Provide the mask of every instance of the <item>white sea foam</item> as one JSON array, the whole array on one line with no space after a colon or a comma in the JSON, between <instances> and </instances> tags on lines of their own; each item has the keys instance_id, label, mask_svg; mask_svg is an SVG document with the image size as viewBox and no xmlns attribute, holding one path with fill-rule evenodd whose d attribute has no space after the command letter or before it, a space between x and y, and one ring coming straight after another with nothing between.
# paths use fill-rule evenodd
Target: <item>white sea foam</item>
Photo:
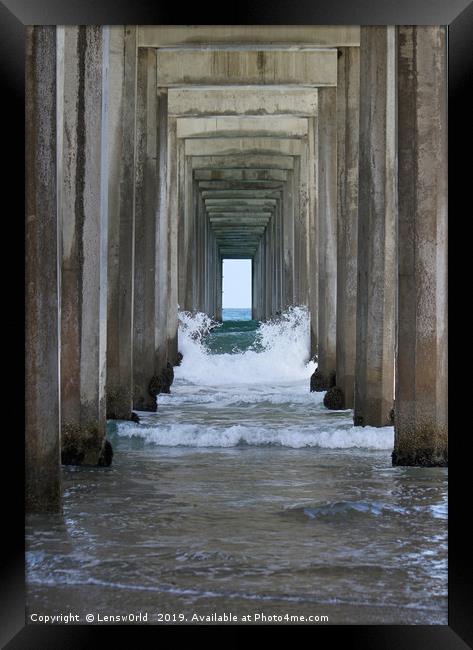
<instances>
[{"instance_id":1,"label":"white sea foam","mask_svg":"<svg viewBox=\"0 0 473 650\"><path fill-rule=\"evenodd\" d=\"M278 446L292 448L318 447L328 449L347 449L354 448L378 450L393 449L394 428L352 427L352 412L348 410L339 412L328 411L323 404L324 392L310 393L309 379L317 364L310 358L310 317L306 307L292 307L276 319L260 324L256 332L255 343L249 350L236 353L212 354L206 346L206 335L215 327L219 326L204 313L179 312L179 348L183 355L181 366L175 368L175 379L170 394L159 395L157 414L140 414L141 421L139 425L127 422L118 422L116 431L120 437L140 439L148 444L172 447L197 447Z\"/></svg>"},{"instance_id":2,"label":"white sea foam","mask_svg":"<svg viewBox=\"0 0 473 650\"><path fill-rule=\"evenodd\" d=\"M293 382L283 382L271 385L262 383L252 384L243 384L219 386L199 386L177 379L173 385L171 394L160 394L158 400L160 408L204 404L209 408L221 408L231 406L240 406L256 404L279 405L287 404L291 405L306 405L312 409L317 408L325 409L323 402L324 392L310 393L308 380Z\"/></svg>"},{"instance_id":3,"label":"white sea foam","mask_svg":"<svg viewBox=\"0 0 473 650\"><path fill-rule=\"evenodd\" d=\"M175 447L179 446L192 447L234 447L242 445L257 446L280 446L292 448L317 447L329 449L361 448L379 450L393 449L394 427L347 427L327 426L312 430L308 427L284 426L277 427L236 424L228 426L203 426L199 424L168 424L156 426L138 426L130 423L120 422L117 428L118 436L143 439L147 443L163 446Z\"/></svg>"},{"instance_id":4,"label":"white sea foam","mask_svg":"<svg viewBox=\"0 0 473 650\"><path fill-rule=\"evenodd\" d=\"M179 348L183 355L182 365L175 369L175 377L184 379L200 386L214 386L263 383L270 384L308 379L316 368L315 362L309 360L310 341L309 314L306 307L291 307L278 318L261 324L256 333L256 346L239 354L210 354L205 345L204 337L215 323L204 313L191 314L187 312L179 312Z\"/></svg>"}]
</instances>

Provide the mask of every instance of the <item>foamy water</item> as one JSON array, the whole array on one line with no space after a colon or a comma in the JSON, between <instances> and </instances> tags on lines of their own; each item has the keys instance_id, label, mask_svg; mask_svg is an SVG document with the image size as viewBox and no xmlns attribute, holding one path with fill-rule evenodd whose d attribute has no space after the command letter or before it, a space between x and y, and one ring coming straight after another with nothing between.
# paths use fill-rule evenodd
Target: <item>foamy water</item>
<instances>
[{"instance_id":1,"label":"foamy water","mask_svg":"<svg viewBox=\"0 0 473 650\"><path fill-rule=\"evenodd\" d=\"M240 618L245 615L328 615L330 624L447 624L447 469L392 467L393 428L353 427L353 411L328 411L323 405L323 393L309 393L309 378L316 366L309 358L309 322L306 310L295 307L275 322L229 321L216 327L205 314L180 314L179 347L184 356L169 395L159 395L157 413L140 413L141 423L108 422L108 434L115 452L111 468L64 468L64 517L34 517L29 520L27 550L28 611L42 614L79 613L83 624L86 612L115 613L148 612L148 623L158 623L156 612L182 613L184 620L175 622L190 625L193 615L232 612Z\"/></svg>"},{"instance_id":2,"label":"foamy water","mask_svg":"<svg viewBox=\"0 0 473 650\"><path fill-rule=\"evenodd\" d=\"M164 446L229 447L244 445L272 445L293 448L316 447L331 449L363 448L380 450L393 448L393 428L354 427L351 410L330 412L323 405L324 393L311 393L309 389L310 377L316 367L315 361L310 359L310 323L307 308L294 306L274 320L254 325L253 340L243 351L237 345L249 341L234 334L244 325L233 324L230 332L203 313L179 312L179 349L184 354L181 366L175 368L175 379L170 395L158 395L158 414L141 414L140 425L124 422L119 424L116 431L120 437L140 438L147 443ZM212 353L209 339L233 335L232 352Z\"/></svg>"},{"instance_id":3,"label":"foamy water","mask_svg":"<svg viewBox=\"0 0 473 650\"><path fill-rule=\"evenodd\" d=\"M175 369L175 377L201 386L244 385L263 384L269 387L278 384L309 379L316 367L315 362L309 359L310 334L307 308L293 307L283 314L280 319L260 324L256 332L254 345L245 351L238 353L210 354L204 339L213 327L222 327L204 314L198 313L194 315L184 312L179 313L179 348L184 356L182 365Z\"/></svg>"}]
</instances>

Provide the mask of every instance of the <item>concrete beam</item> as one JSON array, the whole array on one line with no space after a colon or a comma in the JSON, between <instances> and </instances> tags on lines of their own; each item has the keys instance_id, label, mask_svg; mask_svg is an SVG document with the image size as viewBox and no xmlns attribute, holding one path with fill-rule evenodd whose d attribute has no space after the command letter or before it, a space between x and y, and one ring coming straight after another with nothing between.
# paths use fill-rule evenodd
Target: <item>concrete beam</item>
<instances>
[{"instance_id":1,"label":"concrete beam","mask_svg":"<svg viewBox=\"0 0 473 650\"><path fill-rule=\"evenodd\" d=\"M194 169L194 177L197 181L217 184L230 183L272 183L283 182L287 180L287 170L273 169ZM199 187L204 187L201 183Z\"/></svg>"},{"instance_id":2,"label":"concrete beam","mask_svg":"<svg viewBox=\"0 0 473 650\"><path fill-rule=\"evenodd\" d=\"M400 97L398 119L399 165L399 206L397 350L396 376L394 465L446 466L448 461L447 365L447 156L447 36L445 27L404 26L398 28L398 89Z\"/></svg>"},{"instance_id":3,"label":"concrete beam","mask_svg":"<svg viewBox=\"0 0 473 650\"><path fill-rule=\"evenodd\" d=\"M249 194L254 193L256 197L260 191L263 197L263 191L267 194L274 192L274 197L277 194L282 195L283 191L286 187L286 183L277 181L254 181L250 182L228 181L198 181L198 187L201 192L207 192L218 196L220 192L228 192L230 195L236 192L245 191Z\"/></svg>"},{"instance_id":4,"label":"concrete beam","mask_svg":"<svg viewBox=\"0 0 473 650\"><path fill-rule=\"evenodd\" d=\"M186 48L164 48L157 51L158 86L165 87L188 85L273 85L337 86L337 50L333 48L280 49L265 46L256 48L248 48L214 49L194 47Z\"/></svg>"},{"instance_id":5,"label":"concrete beam","mask_svg":"<svg viewBox=\"0 0 473 650\"><path fill-rule=\"evenodd\" d=\"M314 116L317 111L317 90L311 88L291 87L289 93L287 88L259 86L256 93L254 87L235 87L227 86L223 88L195 87L169 89L169 111L171 115L214 115L275 115Z\"/></svg>"},{"instance_id":6,"label":"concrete beam","mask_svg":"<svg viewBox=\"0 0 473 650\"><path fill-rule=\"evenodd\" d=\"M264 231L264 226L258 227L253 226L239 227L238 225L225 227L219 226L214 222L211 224L212 228L216 235L227 233L231 233L246 234L246 233L253 234L262 234Z\"/></svg>"},{"instance_id":7,"label":"concrete beam","mask_svg":"<svg viewBox=\"0 0 473 650\"><path fill-rule=\"evenodd\" d=\"M230 137L272 137L299 138L307 135L308 126L306 117L279 116L229 116L207 117L177 117L177 138L185 138Z\"/></svg>"},{"instance_id":8,"label":"concrete beam","mask_svg":"<svg viewBox=\"0 0 473 650\"><path fill-rule=\"evenodd\" d=\"M242 239L228 239L230 240L220 239L220 240L216 238L216 242L219 247L232 247L243 248L247 249L250 248L252 249L258 246L260 238L260 236L252 240Z\"/></svg>"},{"instance_id":9,"label":"concrete beam","mask_svg":"<svg viewBox=\"0 0 473 650\"><path fill-rule=\"evenodd\" d=\"M220 156L220 155L215 156L211 155L207 156L197 154L192 157L192 167L194 170L207 169L217 172L229 169L233 170L237 168L243 171L257 169L262 169L270 171L275 170L292 170L294 166L294 160L292 156L288 156L272 154L263 154L244 152L240 152L235 155Z\"/></svg>"},{"instance_id":10,"label":"concrete beam","mask_svg":"<svg viewBox=\"0 0 473 650\"><path fill-rule=\"evenodd\" d=\"M268 209L273 209L277 202L277 199L243 198L245 199L217 198L203 198L208 211L214 210L218 208L231 209L248 208L255 209L260 208L261 210Z\"/></svg>"},{"instance_id":11,"label":"concrete beam","mask_svg":"<svg viewBox=\"0 0 473 650\"><path fill-rule=\"evenodd\" d=\"M209 220L210 224L217 224L222 226L227 225L234 225L238 226L247 225L266 225L270 219L270 216L264 217L246 215L240 216L234 216L230 218L223 216L219 216L214 214L211 216L209 216Z\"/></svg>"},{"instance_id":12,"label":"concrete beam","mask_svg":"<svg viewBox=\"0 0 473 650\"><path fill-rule=\"evenodd\" d=\"M250 137L246 138L212 138L190 139L186 140L185 150L185 154L191 156L229 156L237 154L243 154L245 155L257 153L273 154L287 156L300 156L304 149L305 144L302 139L280 139L269 137Z\"/></svg>"},{"instance_id":13,"label":"concrete beam","mask_svg":"<svg viewBox=\"0 0 473 650\"><path fill-rule=\"evenodd\" d=\"M214 224L210 224L214 233L216 237L222 238L227 236L231 238L239 237L254 238L258 239L261 233L260 231L265 228L262 226L256 228L252 227L236 227L232 226L224 227L220 226L220 229L214 229Z\"/></svg>"},{"instance_id":14,"label":"concrete beam","mask_svg":"<svg viewBox=\"0 0 473 650\"><path fill-rule=\"evenodd\" d=\"M392 423L390 415L393 404L394 380L394 334L396 267L395 227L397 212L396 108L396 65L395 26L369 27L361 28L360 67L360 125L359 168L358 257L356 351L354 425L386 426Z\"/></svg>"},{"instance_id":15,"label":"concrete beam","mask_svg":"<svg viewBox=\"0 0 473 650\"><path fill-rule=\"evenodd\" d=\"M56 26L26 26L26 93L26 241L25 245L26 275L26 311L25 334L26 356L25 469L25 508L27 512L61 512L59 344L60 292L58 278L59 258L58 251L57 170L56 111L57 94L56 75L57 58L56 45Z\"/></svg>"},{"instance_id":16,"label":"concrete beam","mask_svg":"<svg viewBox=\"0 0 473 650\"><path fill-rule=\"evenodd\" d=\"M230 256L241 256L243 259L247 258L251 258L255 254L257 249L256 247L251 248L247 248L239 249L241 248L224 247L220 247L219 250L220 255L224 258Z\"/></svg>"},{"instance_id":17,"label":"concrete beam","mask_svg":"<svg viewBox=\"0 0 473 650\"><path fill-rule=\"evenodd\" d=\"M252 189L232 189L228 190L218 189L209 190L209 189L200 191L204 199L220 198L227 199L240 199L244 198L265 199L279 199L281 194L281 190L264 189L264 190L250 188Z\"/></svg>"},{"instance_id":18,"label":"concrete beam","mask_svg":"<svg viewBox=\"0 0 473 650\"><path fill-rule=\"evenodd\" d=\"M224 44L232 45L234 43L254 45L254 43L285 44L289 47L294 47L294 44L336 47L341 46L360 46L360 26L324 26L320 25L306 26L280 25L245 25L241 26L233 25L199 25L195 26L173 25L140 25L138 29L139 39L138 43L140 47L165 47L183 45L194 46L198 43L208 44L214 43L220 46Z\"/></svg>"}]
</instances>

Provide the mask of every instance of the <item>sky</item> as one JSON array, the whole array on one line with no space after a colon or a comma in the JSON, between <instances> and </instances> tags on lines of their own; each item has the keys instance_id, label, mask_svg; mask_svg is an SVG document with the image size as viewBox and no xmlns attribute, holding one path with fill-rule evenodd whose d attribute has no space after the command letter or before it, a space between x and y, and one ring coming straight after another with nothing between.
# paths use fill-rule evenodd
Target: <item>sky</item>
<instances>
[{"instance_id":1,"label":"sky","mask_svg":"<svg viewBox=\"0 0 473 650\"><path fill-rule=\"evenodd\" d=\"M251 269L251 260L244 260L239 259L235 260L223 260L223 289L222 308L251 308L251 282L252 278Z\"/></svg>"}]
</instances>

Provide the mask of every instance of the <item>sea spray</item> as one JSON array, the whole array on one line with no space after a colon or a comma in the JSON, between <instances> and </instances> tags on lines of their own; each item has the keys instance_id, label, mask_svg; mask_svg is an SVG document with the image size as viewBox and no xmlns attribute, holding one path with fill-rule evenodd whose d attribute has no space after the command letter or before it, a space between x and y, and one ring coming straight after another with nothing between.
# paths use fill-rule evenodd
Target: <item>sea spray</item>
<instances>
[{"instance_id":1,"label":"sea spray","mask_svg":"<svg viewBox=\"0 0 473 650\"><path fill-rule=\"evenodd\" d=\"M334 426L319 430L312 426L289 426L284 422L252 426L251 422L242 417L240 423L226 426L218 425L214 426L208 425L181 423L172 423L159 425L134 425L130 423L119 423L118 435L123 438L137 438L148 444L170 447L219 448L227 448L248 446L255 447L282 447L296 449L306 448L391 450L393 446L394 435L392 427L376 428L372 427Z\"/></svg>"},{"instance_id":2,"label":"sea spray","mask_svg":"<svg viewBox=\"0 0 473 650\"><path fill-rule=\"evenodd\" d=\"M184 354L181 365L175 368L175 380L170 395L159 395L157 414L140 414L141 420L139 425L126 422L117 424L117 432L120 439L128 438L140 443L166 447L225 448L261 447L388 450L393 448L393 428L353 427L352 411L328 411L323 404L324 393L310 393L309 378L315 368L315 362L310 359L310 321L307 308L293 306L278 317L263 323L217 323L203 313L179 312L179 350ZM245 340L245 349L236 350L232 343ZM216 338L223 353L211 352Z\"/></svg>"},{"instance_id":3,"label":"sea spray","mask_svg":"<svg viewBox=\"0 0 473 650\"><path fill-rule=\"evenodd\" d=\"M278 317L260 324L256 332L254 344L247 350L233 354L211 354L206 344L206 336L218 324L203 313L179 312L179 348L184 356L181 366L176 369L176 377L199 385L216 386L235 384L253 384L264 383L269 384L291 382L308 379L317 365L309 359L310 351L310 318L307 308L298 306L290 308Z\"/></svg>"}]
</instances>

